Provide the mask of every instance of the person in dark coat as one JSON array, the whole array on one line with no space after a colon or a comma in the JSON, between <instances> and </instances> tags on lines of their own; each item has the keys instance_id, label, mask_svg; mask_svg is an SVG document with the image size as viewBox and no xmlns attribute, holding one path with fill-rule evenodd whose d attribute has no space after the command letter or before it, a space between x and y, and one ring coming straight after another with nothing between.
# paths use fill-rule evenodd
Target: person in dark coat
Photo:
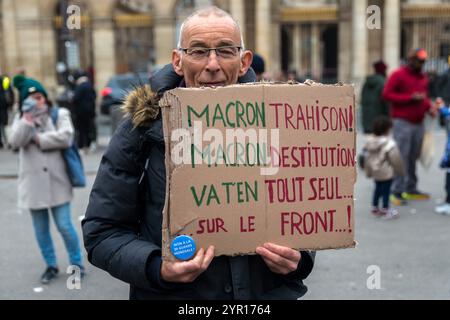
<instances>
[{"instance_id":1,"label":"person in dark coat","mask_svg":"<svg viewBox=\"0 0 450 320\"><path fill-rule=\"evenodd\" d=\"M265 74L265 62L263 57L258 54L254 53L253 58L253 60L251 66L252 68L256 74L257 80L258 82L261 81L265 80L264 76Z\"/></svg>"},{"instance_id":2,"label":"person in dark coat","mask_svg":"<svg viewBox=\"0 0 450 320\"><path fill-rule=\"evenodd\" d=\"M0 75L0 149L7 145L7 139L6 135L5 128L8 124L8 115L11 110L14 103L14 95L10 78L5 75L4 76Z\"/></svg>"},{"instance_id":3,"label":"person in dark coat","mask_svg":"<svg viewBox=\"0 0 450 320\"><path fill-rule=\"evenodd\" d=\"M373 65L375 73L367 77L363 87L361 96L362 118L363 129L365 134L370 134L373 130L373 123L376 118L381 115L388 116L389 114L389 107L386 101L383 100L382 94L386 79L386 73L387 65L381 60L374 63Z\"/></svg>"},{"instance_id":4,"label":"person in dark coat","mask_svg":"<svg viewBox=\"0 0 450 320\"><path fill-rule=\"evenodd\" d=\"M79 71L75 73L74 78L76 85L72 101L74 114L74 123L77 134L77 143L79 148L88 152L91 143L94 142L96 126L95 127L96 107L96 92L87 74L83 72Z\"/></svg>"},{"instance_id":5,"label":"person in dark coat","mask_svg":"<svg viewBox=\"0 0 450 320\"><path fill-rule=\"evenodd\" d=\"M214 247L201 248L192 260L172 262L161 260L162 220L166 189L165 148L161 116L158 105L158 100L166 90L184 86L189 87L210 86L219 84L223 86L243 82L255 82L256 75L250 68L252 52L237 48L242 45L238 24L225 12L213 6L193 14L183 23L179 48L173 51L172 64L165 67L151 78L150 85L138 88L128 96L124 109L128 115L115 133L103 158L91 193L85 217L82 223L84 242L90 262L115 277L130 284L130 299L297 299L306 293L307 289L303 281L312 271L315 253L308 251L299 251L271 244L256 248L257 255L214 257ZM193 57L190 48L193 37L207 49L225 45L236 46L233 57L218 57L214 49L201 57Z\"/></svg>"},{"instance_id":6,"label":"person in dark coat","mask_svg":"<svg viewBox=\"0 0 450 320\"><path fill-rule=\"evenodd\" d=\"M447 70L441 75L439 77L437 81L437 85L436 92L437 90L436 96L442 98L446 105L450 105L450 57L449 55L448 62L449 66Z\"/></svg>"}]
</instances>

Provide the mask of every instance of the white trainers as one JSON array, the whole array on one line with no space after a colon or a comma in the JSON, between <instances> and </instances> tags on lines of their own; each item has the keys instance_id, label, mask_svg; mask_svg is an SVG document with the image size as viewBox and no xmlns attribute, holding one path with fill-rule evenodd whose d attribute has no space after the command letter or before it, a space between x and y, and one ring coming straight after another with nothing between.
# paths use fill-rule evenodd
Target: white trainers
<instances>
[{"instance_id":1,"label":"white trainers","mask_svg":"<svg viewBox=\"0 0 450 320\"><path fill-rule=\"evenodd\" d=\"M435 208L435 212L439 214L446 215L450 215L450 205L449 203L445 203L440 205L436 207Z\"/></svg>"},{"instance_id":2,"label":"white trainers","mask_svg":"<svg viewBox=\"0 0 450 320\"><path fill-rule=\"evenodd\" d=\"M399 214L397 210L390 208L388 209L382 209L382 212L384 212L384 217L383 215L382 219L387 220L389 220L394 219L399 217Z\"/></svg>"}]
</instances>

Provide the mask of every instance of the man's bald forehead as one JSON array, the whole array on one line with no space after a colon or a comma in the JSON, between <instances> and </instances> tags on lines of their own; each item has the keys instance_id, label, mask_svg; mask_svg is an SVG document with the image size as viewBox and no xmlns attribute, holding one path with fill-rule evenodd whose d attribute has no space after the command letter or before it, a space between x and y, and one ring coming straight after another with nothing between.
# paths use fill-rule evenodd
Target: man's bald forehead
<instances>
[{"instance_id":1,"label":"man's bald forehead","mask_svg":"<svg viewBox=\"0 0 450 320\"><path fill-rule=\"evenodd\" d=\"M232 17L229 13L215 6L211 6L206 8L195 11L195 12L185 19L184 23L182 23L186 25L191 19L198 17L204 17L204 18L212 16L219 18L225 18L227 17L232 20L238 29L239 29L239 27L237 23Z\"/></svg>"},{"instance_id":2,"label":"man's bald forehead","mask_svg":"<svg viewBox=\"0 0 450 320\"><path fill-rule=\"evenodd\" d=\"M184 23L183 29L182 31L183 33L190 28L196 26L203 26L207 27L213 25L222 25L226 24L231 26L234 28L235 32L238 36L240 35L240 31L239 27L235 21L230 17L226 16L217 17L210 15L212 16L196 16L191 18ZM184 34L182 34L182 37L184 37Z\"/></svg>"},{"instance_id":3,"label":"man's bald forehead","mask_svg":"<svg viewBox=\"0 0 450 320\"><path fill-rule=\"evenodd\" d=\"M227 24L234 28L237 36L241 38L241 45L244 46L243 41L239 25L232 17L231 15L219 8L215 7L212 7L204 9L195 12L184 21L180 29L179 46L181 46L181 42L185 39L185 35L186 31L193 27L205 26L206 27L214 25L222 25Z\"/></svg>"},{"instance_id":4,"label":"man's bald forehead","mask_svg":"<svg viewBox=\"0 0 450 320\"><path fill-rule=\"evenodd\" d=\"M186 19L184 23L183 23L185 28L193 24L200 23L207 23L207 21L211 21L212 20L216 21L220 21L220 23L226 23L234 26L239 33L240 29L236 21L230 16L226 15L221 15L219 16L212 14L209 15L198 15L192 16Z\"/></svg>"}]
</instances>

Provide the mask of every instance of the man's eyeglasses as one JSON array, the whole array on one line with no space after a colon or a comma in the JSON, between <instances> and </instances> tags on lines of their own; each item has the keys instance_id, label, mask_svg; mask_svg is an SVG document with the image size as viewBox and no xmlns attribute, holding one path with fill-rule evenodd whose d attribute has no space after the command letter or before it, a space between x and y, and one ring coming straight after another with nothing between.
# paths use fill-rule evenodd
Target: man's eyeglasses
<instances>
[{"instance_id":1,"label":"man's eyeglasses","mask_svg":"<svg viewBox=\"0 0 450 320\"><path fill-rule=\"evenodd\" d=\"M222 46L215 48L196 47L186 48L179 48L179 50L185 52L187 55L196 60L202 60L209 57L211 51L214 50L217 56L224 59L232 59L236 57L239 53L242 47L238 46Z\"/></svg>"}]
</instances>

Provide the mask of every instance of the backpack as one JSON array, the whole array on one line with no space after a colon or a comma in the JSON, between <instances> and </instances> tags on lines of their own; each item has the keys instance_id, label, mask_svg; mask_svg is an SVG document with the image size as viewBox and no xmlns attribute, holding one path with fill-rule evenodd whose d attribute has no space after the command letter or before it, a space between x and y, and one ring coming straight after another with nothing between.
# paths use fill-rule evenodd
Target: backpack
<instances>
[{"instance_id":1,"label":"backpack","mask_svg":"<svg viewBox=\"0 0 450 320\"><path fill-rule=\"evenodd\" d=\"M376 178L378 175L386 170L390 170L392 167L388 159L388 154L392 148L392 143L389 143L383 146L378 150L369 150L365 148L363 149L364 163L363 168L365 173L368 178Z\"/></svg>"},{"instance_id":2,"label":"backpack","mask_svg":"<svg viewBox=\"0 0 450 320\"><path fill-rule=\"evenodd\" d=\"M66 168L72 187L86 187L86 179L83 166L82 160L80 155L75 140L70 147L61 151L66 165ZM53 107L51 110L51 119L56 128L58 117L58 108Z\"/></svg>"},{"instance_id":3,"label":"backpack","mask_svg":"<svg viewBox=\"0 0 450 320\"><path fill-rule=\"evenodd\" d=\"M358 155L357 162L361 170L364 170L367 162L366 157L367 159L368 153L367 149L363 148L361 152Z\"/></svg>"}]
</instances>

